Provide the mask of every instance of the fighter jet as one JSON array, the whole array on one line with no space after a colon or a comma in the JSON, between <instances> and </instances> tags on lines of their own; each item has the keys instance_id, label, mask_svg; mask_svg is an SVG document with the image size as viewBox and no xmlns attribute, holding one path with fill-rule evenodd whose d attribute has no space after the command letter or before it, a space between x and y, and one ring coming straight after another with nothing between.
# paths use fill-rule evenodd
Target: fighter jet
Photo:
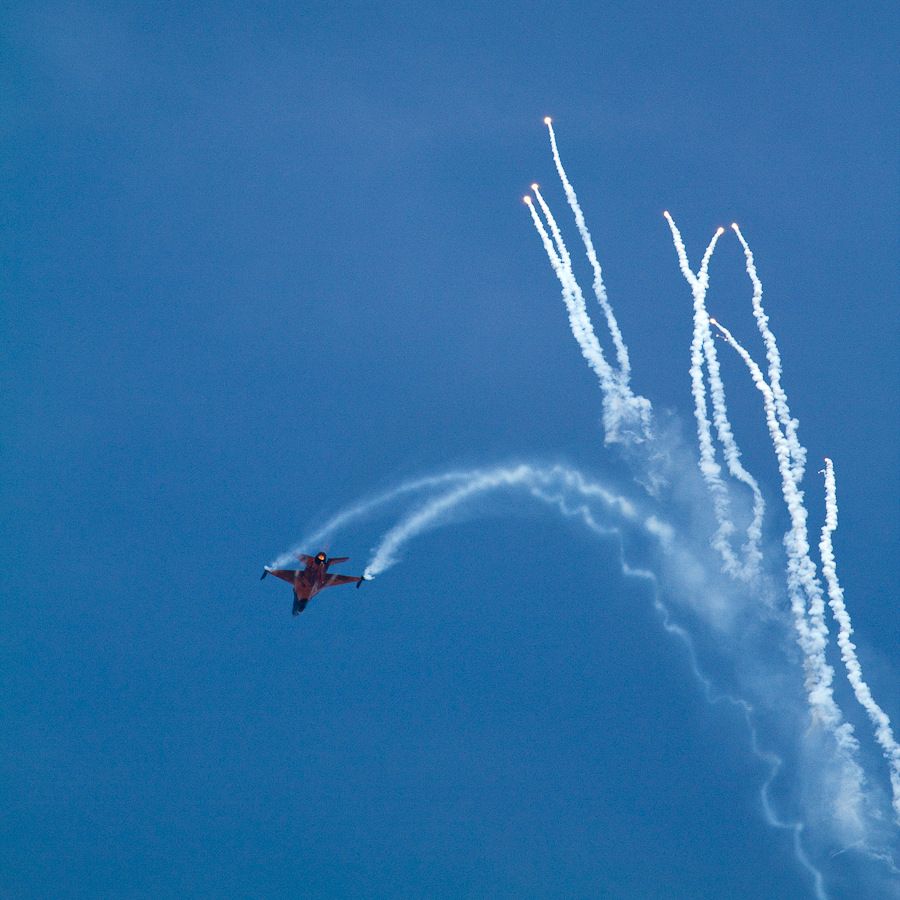
<instances>
[{"instance_id":1,"label":"fighter jet","mask_svg":"<svg viewBox=\"0 0 900 900\"><path fill-rule=\"evenodd\" d=\"M328 558L325 552L320 552L314 557L303 554L298 555L299 562L306 564L304 569L296 570L264 568L261 580L271 574L292 584L293 592L293 607L292 614L296 616L302 613L313 596L325 588L346 584L356 583L358 589L366 578L362 576L349 576L327 573L330 565L346 562L349 557L338 557Z\"/></svg>"}]
</instances>

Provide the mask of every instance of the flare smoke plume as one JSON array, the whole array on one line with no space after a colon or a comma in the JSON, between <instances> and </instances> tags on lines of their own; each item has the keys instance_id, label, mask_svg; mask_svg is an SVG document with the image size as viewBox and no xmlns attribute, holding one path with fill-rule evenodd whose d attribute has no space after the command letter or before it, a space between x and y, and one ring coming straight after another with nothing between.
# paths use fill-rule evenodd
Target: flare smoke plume
<instances>
[{"instance_id":1,"label":"flare smoke plume","mask_svg":"<svg viewBox=\"0 0 900 900\"><path fill-rule=\"evenodd\" d=\"M699 540L683 523L662 513L655 494L641 504L565 465L541 466L526 463L446 473L410 481L342 511L299 545L309 549L353 522L405 503L406 509L375 546L364 575L371 579L397 564L410 540L461 515L473 515L480 498L500 492L521 492L582 523L597 536L640 534L652 547L653 569L632 566L622 553L623 573L652 581L665 630L686 642L696 676L710 698L712 682L700 672L689 631L672 621L672 610L661 602L661 593L730 638L735 655L754 651L749 639L727 623L730 613L784 621L799 648L807 710L799 746L825 749L809 750L807 778L821 797L821 811L801 803L795 822L776 815L769 790L783 763L774 752L759 748L755 719L762 707L775 702L746 681L744 691L758 694L755 704L741 697L725 697L746 714L753 753L771 767L761 791L761 811L771 827L791 831L796 861L808 872L811 892L820 899L829 896L821 864L814 864L804 844L842 841L841 853L852 847L886 864L888 872L898 873L886 848L897 834L885 834L878 783L882 775L864 769L860 741L835 696L824 591L808 539L808 512L801 487L806 458L783 384L782 357L761 300L763 289L749 244L736 224L731 226L742 247L752 288L751 310L766 350L766 374L741 343L707 311L710 263L724 228L715 231L694 273L680 231L666 211L679 268L690 289L693 305L693 335L688 356L699 455L696 470L678 469L666 476L689 486L699 473L715 517L709 533ZM561 229L537 184L525 199L533 225L557 279L573 337L599 384L606 444L622 448L642 446L645 454L625 454L638 483L654 482L650 459L679 456L674 437L656 427L650 402L632 390L629 352L606 291L599 260L575 191L564 168L552 123L546 118L552 156L592 273L592 291L602 314L615 363L609 361L596 332ZM776 604L770 611L761 600L772 561L763 550L765 503L758 480L746 469L733 431L712 326L740 356L761 396L764 416L781 480L781 494L791 523L783 537L785 584L789 615ZM828 600L838 630L837 643L854 696L870 720L888 770L894 816L900 824L900 752L889 719L865 681L842 588L838 581L832 534L838 525L834 464L825 462L826 517L818 547ZM735 520L748 506L750 510L742 539ZM719 569L713 572L702 556L710 547ZM292 557L288 552L271 563L276 568ZM786 672L793 673L791 659L782 659ZM718 607L710 597L725 598Z\"/></svg>"}]
</instances>

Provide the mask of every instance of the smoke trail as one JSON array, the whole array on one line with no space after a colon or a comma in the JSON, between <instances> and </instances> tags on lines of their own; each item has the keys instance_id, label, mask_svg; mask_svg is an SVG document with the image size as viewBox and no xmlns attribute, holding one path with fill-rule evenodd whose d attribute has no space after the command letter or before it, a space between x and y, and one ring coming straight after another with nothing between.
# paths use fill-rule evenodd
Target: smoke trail
<instances>
[{"instance_id":1,"label":"smoke trail","mask_svg":"<svg viewBox=\"0 0 900 900\"><path fill-rule=\"evenodd\" d=\"M652 572L631 566L625 559L620 526L605 524L600 516L613 515L617 523L637 529L650 538L674 563L672 574L687 581L681 583L680 591L709 596L711 592L692 581L697 566L686 556L682 539L669 524L642 513L631 501L569 467L558 465L543 468L528 463L488 469L457 470L430 477L410 480L337 514L308 540L309 544L408 495L427 490L442 490L437 496L429 496L388 531L375 549L364 574L370 578L396 563L408 541L439 524L449 515L467 502L492 491L511 489L523 490L536 499L556 508L565 517L578 519L592 532L600 536L619 535L621 569L625 575L650 580L655 586L655 605L662 617L665 630L683 640L690 654L692 670L704 689L709 703L717 702L708 679L700 672L690 635L680 626L673 623L669 611L659 597L659 577ZM750 732L752 752L769 766L769 774L759 790L765 821L772 827L788 831L792 837L795 858L812 878L815 896L821 900L826 898L821 872L811 863L802 845L803 823L783 820L775 811L768 792L783 763L773 752L760 749L753 721L753 708L746 700L722 695L744 712Z\"/></svg>"},{"instance_id":2,"label":"smoke trail","mask_svg":"<svg viewBox=\"0 0 900 900\"><path fill-rule=\"evenodd\" d=\"M607 295L602 276L602 270L593 245L592 239L574 189L567 176L560 157L552 122L549 117L544 120L548 128L554 162L565 192L568 203L574 215L577 227L583 242L594 275L593 290L604 314L607 326L615 346L620 376L623 383L627 385L630 379L630 365L629 354Z\"/></svg>"},{"instance_id":3,"label":"smoke trail","mask_svg":"<svg viewBox=\"0 0 900 900\"><path fill-rule=\"evenodd\" d=\"M859 744L833 698L833 671L824 655L829 632L824 617L824 596L809 551L806 511L799 486L806 458L781 385L781 358L761 302L762 290L751 253L737 226L733 226L743 246L753 290L753 312L766 346L769 382L743 348L707 314L708 268L721 230L711 239L696 275L691 271L681 236L668 216L681 268L694 293L694 331L691 349L692 390L696 365L703 408L694 394L701 448L700 474L717 478L725 504L718 532L735 562L730 574L747 574L758 559L763 509L758 485L743 468L727 414L725 395L710 323L716 324L744 359L763 398L791 523L785 538L791 618L802 653L807 700L815 721L824 724L829 751L832 737L837 741L837 773L830 757L822 772L811 766L815 786L846 797L856 825L863 794L863 773L854 758ZM731 646L745 636L736 630L725 634L723 622L736 622L738 613L755 614L741 607L751 591L729 582L713 582L718 567L701 564L703 550L691 534L639 512L630 502L565 466L546 468L524 464L490 469L474 469L409 481L339 513L307 540L309 546L341 527L407 495L429 492L386 533L374 549L364 573L369 579L395 565L410 540L441 523L470 502L490 491L519 490L557 509L566 518L576 518L597 535L617 534L622 550L622 524L653 539L661 549L662 576L628 566L622 553L622 572L658 583L674 573L678 597L709 618L725 649L736 656L749 649L751 658L767 648L759 643ZM673 449L666 434L650 435L650 402L631 393L628 352L607 297L600 266L576 196L560 160L555 135L550 126L550 149L594 273L593 287L615 346L617 367L603 354L558 223L535 185L535 197L548 225L526 196L533 223L562 290L572 333L601 386L606 443L644 443L636 477L652 477L652 466ZM804 852L804 822L783 820L774 813L768 792L783 763L777 755L759 750L751 703L728 696L747 716L753 752L769 764L769 775L760 792L765 819L771 826L791 830L796 860L812 875L816 897L826 898L823 877ZM713 445L713 423L731 475L753 491L753 522L748 526L743 565L728 539L736 529L728 520L730 496ZM691 504L695 499L693 466L681 466L671 495ZM657 591L656 605L663 613L665 631L683 637L691 653L695 676L708 686L697 665L689 632L670 621ZM834 560L823 550L823 571L828 582L829 602L843 634L844 628L836 610L826 559ZM703 365L708 371L712 417L707 407ZM841 801L831 798L831 817L840 821ZM804 749L819 753L821 732ZM894 742L887 716L881 736ZM836 520L836 501L833 526L826 521L828 549ZM895 812L899 786L891 769ZM783 623L781 610L772 610L773 622ZM700 432L701 411L705 424L706 446ZM730 620L719 614L722 609L736 613ZM763 695L764 708L771 700L771 692ZM884 750L890 764L898 759ZM853 633L847 616L847 639Z\"/></svg>"},{"instance_id":4,"label":"smoke trail","mask_svg":"<svg viewBox=\"0 0 900 900\"><path fill-rule=\"evenodd\" d=\"M683 550L676 541L673 528L652 516L643 517L630 501L587 479L576 470L560 465L544 468L522 464L515 466L452 473L432 480L436 483L459 482L457 486L425 501L405 516L387 532L374 550L364 574L369 579L384 572L398 561L406 544L429 529L437 526L449 514L471 499L489 492L513 488L526 490L533 497L555 508L566 518L577 518L592 532L601 536L618 535L622 573L627 576L645 579L653 584L655 606L662 618L664 629L683 641L689 653L691 668L704 690L707 701L712 704L724 699L741 710L750 734L752 753L769 767L768 774L760 788L759 797L765 820L771 827L790 832L796 861L811 877L813 893L818 900L827 900L822 873L811 862L802 845L803 823L783 820L776 812L769 794L771 786L783 766L782 759L772 752L761 750L753 720L754 710L748 701L728 695L714 696L711 683L700 671L692 639L686 630L672 621L670 612L659 597L659 579L653 572L630 565L625 558L620 528L604 525L598 520L594 504L599 503L604 512L614 514L620 522L638 529L655 540L661 549L678 560L677 569L683 572L691 568L684 563ZM381 495L383 502L388 502L405 490L402 484L394 493ZM362 515L365 507L361 504L349 511L353 515Z\"/></svg>"},{"instance_id":5,"label":"smoke trail","mask_svg":"<svg viewBox=\"0 0 900 900\"><path fill-rule=\"evenodd\" d=\"M563 298L567 308L571 329L582 351L583 355L599 379L605 398L616 392L617 386L613 370L606 360L587 313L583 295L573 273L570 258L555 220L539 192L535 189L535 194L547 218L555 244L555 249L529 197L525 199L552 266L563 288Z\"/></svg>"},{"instance_id":6,"label":"smoke trail","mask_svg":"<svg viewBox=\"0 0 900 900\"><path fill-rule=\"evenodd\" d=\"M759 795L765 821L770 827L790 831L796 860L810 875L816 900L828 900L822 873L811 862L802 844L802 836L805 826L801 821L785 822L776 812L769 793L785 762L775 752L761 749L754 719L755 711L753 705L742 698L716 692L710 679L701 671L692 637L686 629L671 621L669 611L657 596L655 605L661 616L663 627L666 632L679 638L685 646L693 674L702 687L706 700L710 705L725 702L739 709L746 723L750 737L751 753L769 766L769 774L760 788Z\"/></svg>"},{"instance_id":7,"label":"smoke trail","mask_svg":"<svg viewBox=\"0 0 900 900\"><path fill-rule=\"evenodd\" d=\"M679 231L669 213L664 213L672 233L681 270L691 288L694 299L695 326L691 346L691 363L690 372L700 456L699 467L711 495L718 528L711 540L712 545L721 554L726 572L735 574L742 568L732 550L729 539L735 527L730 521L730 501L727 489L721 477L721 469L716 460L707 408L705 384L703 378L702 337L697 322L702 313L702 296L706 289L706 279L702 280L694 274L689 265L685 247ZM720 236L718 230L709 243L703 258L704 263L709 259Z\"/></svg>"},{"instance_id":8,"label":"smoke trail","mask_svg":"<svg viewBox=\"0 0 900 900\"><path fill-rule=\"evenodd\" d=\"M373 514L382 507L391 505L404 496L452 484L468 484L483 478L486 483L497 477L510 487L529 482L530 489L537 491L537 485L561 484L582 496L601 499L608 507L616 507L623 518L632 520L636 514L633 506L627 499L614 494L595 482L591 482L576 470L560 465L545 467L524 464L514 467L500 467L494 470L473 469L467 470L453 470L437 475L408 480L390 489L363 500L339 512L269 563L269 568L280 568L295 560L298 554L319 546L341 529ZM655 535L661 546L667 546L673 540L674 534L672 527L651 514L645 521L646 532Z\"/></svg>"},{"instance_id":9,"label":"smoke trail","mask_svg":"<svg viewBox=\"0 0 900 900\"><path fill-rule=\"evenodd\" d=\"M480 494L508 488L524 488L534 496L546 500L546 496L540 492L555 487L574 494L585 499L598 501L626 521L637 522L638 514L632 503L625 498L613 493L598 483L589 481L576 470L561 466L542 469L525 464L512 467L502 467L490 470L473 470L458 487L430 499L388 531L376 547L364 572L366 578L375 578L398 562L403 547L411 540L439 523L442 518L468 500ZM659 540L665 540L668 526L655 521L651 524L645 523L645 530Z\"/></svg>"},{"instance_id":10,"label":"smoke trail","mask_svg":"<svg viewBox=\"0 0 900 900\"><path fill-rule=\"evenodd\" d=\"M667 210L664 215L670 228L681 271L691 289L693 298L694 328L690 354L690 372L700 455L699 467L712 497L718 528L710 541L722 558L724 570L732 576L750 580L757 574L762 557L760 546L765 505L757 482L741 463L741 453L733 434L727 412L726 396L705 304L709 281L708 267L717 242L725 230L718 229L704 252L700 268L696 274L691 270L682 236ZM706 400L706 390L703 375L704 359L708 370L715 425L729 473L749 488L753 495L753 517L747 529L747 541L743 548L744 562L739 561L731 546L730 538L736 528L730 518L730 498L716 458Z\"/></svg>"},{"instance_id":11,"label":"smoke trail","mask_svg":"<svg viewBox=\"0 0 900 900\"><path fill-rule=\"evenodd\" d=\"M764 310L762 303L763 288L755 266L754 256L737 223L732 223L732 227L744 250L747 271L753 286L752 306L754 316L765 345L768 364L768 380L772 390L779 420L784 430L791 454L791 469L794 480L797 484L802 480L806 461L806 449L800 444L797 434L799 422L791 416L786 394L781 385L782 364L780 354L775 337L768 324L769 319Z\"/></svg>"},{"instance_id":12,"label":"smoke trail","mask_svg":"<svg viewBox=\"0 0 900 900\"><path fill-rule=\"evenodd\" d=\"M819 545L823 572L828 587L829 604L839 628L838 641L847 675L857 700L866 711L874 727L876 738L889 765L892 794L892 803L898 823L900 823L900 748L894 738L889 718L876 702L867 683L865 682L854 644L851 640L853 629L849 613L844 602L844 595L838 579L832 543L832 535L838 525L838 509L836 495L836 481L832 459L825 458L826 517Z\"/></svg>"},{"instance_id":13,"label":"smoke trail","mask_svg":"<svg viewBox=\"0 0 900 900\"><path fill-rule=\"evenodd\" d=\"M560 258L571 280L577 284L575 277L570 255L563 239L557 222L539 189L539 184L533 183L531 188L546 219L555 244L558 250ZM578 288L581 311L589 322L589 317L583 295Z\"/></svg>"},{"instance_id":14,"label":"smoke trail","mask_svg":"<svg viewBox=\"0 0 900 900\"><path fill-rule=\"evenodd\" d=\"M347 509L340 512L289 550L277 557L269 564L269 568L280 568L295 560L298 553L311 550L319 546L327 539L341 528L406 494L421 491L457 481L464 481L469 477L467 472L452 471L441 475L425 477L408 481L394 488L362 501Z\"/></svg>"},{"instance_id":15,"label":"smoke trail","mask_svg":"<svg viewBox=\"0 0 900 900\"><path fill-rule=\"evenodd\" d=\"M834 671L824 656L829 633L824 618L824 600L814 564L810 558L807 528L807 511L791 470L789 445L779 425L772 391L758 366L746 350L723 325L711 319L726 340L739 354L749 369L753 382L763 396L766 420L776 455L782 480L782 491L790 517L791 526L783 539L788 558L788 590L799 643L804 655L805 680L808 698L815 717L832 733L843 756L848 776L854 783L856 797L862 794L863 774L854 758L859 746L851 724L843 721L843 716L834 698L832 687ZM805 606L804 595L808 601L808 612Z\"/></svg>"},{"instance_id":16,"label":"smoke trail","mask_svg":"<svg viewBox=\"0 0 900 900\"><path fill-rule=\"evenodd\" d=\"M572 304L567 303L572 331L585 356L600 379L604 400L604 428L606 443L642 443L651 437L652 406L647 399L634 394L630 387L630 365L627 349L607 296L598 259L574 190L563 168L551 123L545 119L549 129L554 160L594 273L593 289L604 313L607 326L615 346L619 368L615 371L606 360L590 319L582 291L577 281L569 254L556 221L536 184L532 188L550 227L556 246L555 251L530 200L526 198L535 225L554 270L563 285L571 294ZM595 360L599 355L602 365Z\"/></svg>"},{"instance_id":17,"label":"smoke trail","mask_svg":"<svg viewBox=\"0 0 900 900\"><path fill-rule=\"evenodd\" d=\"M770 827L790 832L795 858L800 866L807 872L812 882L812 890L816 900L829 900L822 873L811 861L803 846L802 837L805 825L798 821L785 821L776 812L769 795L771 787L783 766L783 760L775 753L761 749L754 720L754 708L747 700L727 694L716 694L710 681L701 671L693 641L688 631L672 621L670 612L659 596L659 580L656 575L645 570L631 567L625 559L620 540L620 564L625 575L649 580L654 586L654 605L661 617L663 627L666 632L679 638L685 645L693 674L702 687L706 701L711 705L724 701L739 709L746 723L750 737L751 753L768 766L769 772L758 792L765 821ZM557 507L566 518L579 516L589 529L601 536L609 531L598 524L588 508L583 504L573 509L566 502L565 497L548 495L539 490L532 490L533 495ZM664 532L668 536L661 543L666 550L672 552L671 534ZM651 534L655 530L652 517L643 524Z\"/></svg>"},{"instance_id":18,"label":"smoke trail","mask_svg":"<svg viewBox=\"0 0 900 900\"><path fill-rule=\"evenodd\" d=\"M586 336L594 348L594 352L605 358L588 312L583 293L577 281L569 252L563 238L559 227L537 184L532 184L531 188L546 219L562 265L566 273L576 306L577 315ZM622 379L607 363L607 381L602 385L605 392L614 391Z\"/></svg>"},{"instance_id":19,"label":"smoke trail","mask_svg":"<svg viewBox=\"0 0 900 900\"><path fill-rule=\"evenodd\" d=\"M524 198L551 265L562 287L562 296L567 309L571 329L584 357L598 378L603 396L605 442L610 443L624 443L645 441L650 434L651 407L646 398L635 396L609 364L604 355L587 312L583 294L572 269L570 257L555 219L536 186L532 187L548 221L556 246L548 234L530 198Z\"/></svg>"}]
</instances>

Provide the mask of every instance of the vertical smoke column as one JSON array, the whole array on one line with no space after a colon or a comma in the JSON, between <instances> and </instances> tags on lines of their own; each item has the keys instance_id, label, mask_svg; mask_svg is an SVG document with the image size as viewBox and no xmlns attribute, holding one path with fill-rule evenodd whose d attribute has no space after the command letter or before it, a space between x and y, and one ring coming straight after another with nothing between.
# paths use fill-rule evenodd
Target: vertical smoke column
<instances>
[{"instance_id":1,"label":"vertical smoke column","mask_svg":"<svg viewBox=\"0 0 900 900\"><path fill-rule=\"evenodd\" d=\"M898 823L900 823L900 747L895 740L889 718L876 702L868 685L864 680L861 666L851 636L853 632L851 619L845 604L843 590L838 579L832 541L832 535L838 525L838 511L836 495L836 481L832 460L826 457L824 470L826 494L826 516L819 545L822 567L828 590L829 603L839 630L837 639L848 678L857 700L867 713L874 727L875 736L888 763L892 792L892 803Z\"/></svg>"},{"instance_id":2,"label":"vertical smoke column","mask_svg":"<svg viewBox=\"0 0 900 900\"><path fill-rule=\"evenodd\" d=\"M731 225L744 250L747 272L753 286L752 305L754 316L765 345L768 364L768 380L771 387L779 420L784 430L791 454L791 467L794 480L798 484L803 477L806 459L806 451L800 443L797 435L798 421L791 416L786 394L781 385L782 366L780 354L775 337L768 324L769 320L762 305L763 286L756 270L753 254L736 222Z\"/></svg>"},{"instance_id":3,"label":"vertical smoke column","mask_svg":"<svg viewBox=\"0 0 900 900\"><path fill-rule=\"evenodd\" d=\"M594 365L595 371L601 379L602 388L606 394L617 389L615 372L606 360L598 340L588 313L583 293L576 279L570 256L555 218L541 193L537 184L532 184L531 188L546 219L558 254L559 263L568 282L574 305L573 309L583 339L589 347L592 358L602 362L602 367L598 364Z\"/></svg>"},{"instance_id":4,"label":"vertical smoke column","mask_svg":"<svg viewBox=\"0 0 900 900\"><path fill-rule=\"evenodd\" d=\"M579 304L580 288L552 242L529 196L523 199L529 209L535 228L539 235L552 267L561 285L563 299L567 309L571 329L584 357L597 376L605 395L615 389L612 370L605 358L590 322L586 314L583 296Z\"/></svg>"},{"instance_id":5,"label":"vertical smoke column","mask_svg":"<svg viewBox=\"0 0 900 900\"><path fill-rule=\"evenodd\" d=\"M824 600L814 565L810 557L807 528L807 511L792 473L790 448L778 421L773 393L757 364L729 330L714 319L709 319L745 362L755 385L763 396L766 421L775 451L782 480L782 491L792 524L783 539L788 558L787 573L788 591L799 644L804 655L805 681L808 699L814 714L834 736L839 749L843 752L847 769L860 787L863 781L862 772L855 760L858 744L851 725L843 720L843 715L834 698L832 685L834 672L826 658L828 631L824 618ZM806 606L804 599L808 600L808 617Z\"/></svg>"},{"instance_id":6,"label":"vertical smoke column","mask_svg":"<svg viewBox=\"0 0 900 900\"><path fill-rule=\"evenodd\" d=\"M604 288L599 265L577 198L560 160L554 134L549 120L545 120L550 128L551 144L555 161L595 274L594 289L604 313L616 350L620 369L614 369L607 361L597 338L560 229L537 185L532 185L537 200L547 220L553 240L549 236L530 198L524 198L553 268L563 287L563 296L569 315L571 329L585 357L598 377L603 395L605 439L607 443L642 443L651 436L651 406L648 400L633 393L629 385L630 367L627 350Z\"/></svg>"},{"instance_id":7,"label":"vertical smoke column","mask_svg":"<svg viewBox=\"0 0 900 900\"><path fill-rule=\"evenodd\" d=\"M593 245L592 239L574 189L564 169L558 149L551 118L547 116L544 121L548 128L554 161L570 207L574 215L577 227L581 236L594 275L593 290L604 314L616 351L620 377L626 385L630 379L630 361L627 349L612 308L609 302L602 276L602 270Z\"/></svg>"},{"instance_id":8,"label":"vertical smoke column","mask_svg":"<svg viewBox=\"0 0 900 900\"><path fill-rule=\"evenodd\" d=\"M682 236L667 210L664 215L669 226L683 276L690 286L693 299L694 327L690 353L690 372L700 455L699 467L712 497L718 528L712 540L713 547L720 553L726 573L747 580L752 579L757 572L762 555L759 549L765 505L757 482L741 463L741 452L734 438L727 412L726 396L705 302L709 284L708 268L718 240L725 231L721 228L717 230L704 252L700 268L696 274L691 270ZM706 389L703 374L704 360L708 371L716 430L730 474L749 488L753 495L753 517L747 529L747 541L744 547L744 564L740 562L731 547L730 538L736 528L730 518L730 498L716 458L706 400Z\"/></svg>"}]
</instances>

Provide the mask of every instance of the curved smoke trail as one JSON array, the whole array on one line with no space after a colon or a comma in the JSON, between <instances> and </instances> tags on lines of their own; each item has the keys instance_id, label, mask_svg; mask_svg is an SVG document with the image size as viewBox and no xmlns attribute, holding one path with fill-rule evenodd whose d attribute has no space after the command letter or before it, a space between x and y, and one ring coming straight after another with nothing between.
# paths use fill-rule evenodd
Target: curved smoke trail
<instances>
[{"instance_id":1,"label":"curved smoke trail","mask_svg":"<svg viewBox=\"0 0 900 900\"><path fill-rule=\"evenodd\" d=\"M398 562L403 547L410 541L441 522L444 517L465 502L479 495L503 489L523 488L539 499L545 499L547 489L556 488L573 494L585 500L599 501L605 509L613 511L625 522L638 522L638 514L633 504L625 498L610 491L599 483L590 481L576 470L561 466L544 469L525 464L513 467L474 471L466 481L451 490L430 499L388 531L374 550L364 573L365 578L373 579ZM672 531L669 527L654 519L643 523L646 531L658 539Z\"/></svg>"},{"instance_id":2,"label":"curved smoke trail","mask_svg":"<svg viewBox=\"0 0 900 900\"><path fill-rule=\"evenodd\" d=\"M275 558L270 564L269 568L280 568L295 560L298 554L319 546L340 529L407 494L419 492L454 482L467 480L468 473L460 471L452 471L440 475L423 477L405 482L400 485L362 501L336 514L322 526L306 536L289 550Z\"/></svg>"},{"instance_id":3,"label":"curved smoke trail","mask_svg":"<svg viewBox=\"0 0 900 900\"><path fill-rule=\"evenodd\" d=\"M650 537L679 580L676 595L704 615L714 630L723 627L717 615L720 608L756 599L764 506L758 483L744 467L731 427L711 325L715 326L743 359L763 400L766 423L776 456L790 526L784 537L790 619L802 655L807 706L835 741L825 760L815 759L824 769L810 776L827 794L828 812L844 830L837 830L845 846L831 857L857 846L898 874L889 854L872 847L871 836L880 814L866 789L864 774L857 760L858 740L834 698L833 669L825 656L829 633L825 618L825 596L810 554L806 509L800 487L806 459L781 381L781 356L762 304L762 288L750 248L736 225L732 226L744 250L747 272L753 285L752 311L766 347L769 380L731 333L707 314L708 267L722 230L717 231L707 247L696 275L691 269L680 233L666 212L682 273L692 289L694 316L690 374L700 452L700 471L712 496L717 525L712 542L724 562L724 573L744 588L710 585L716 566L704 568L688 548L703 552L691 535L639 510L630 500L566 466L543 467L525 464L487 469L460 470L409 481L339 512L304 543L308 548L353 521L397 502L404 495L424 494L424 498L390 527L374 549L365 571L366 577L378 576L397 563L409 541L446 521L473 500L494 491L521 490L600 535L618 534L621 549L623 527ZM615 347L617 369L606 359L593 327L559 224L536 185L532 187L547 228L529 196L525 198L534 226L559 283L573 335L602 389L606 443L628 446L647 442L646 457L630 459L638 481L657 478L651 467L672 452L667 435L654 435L651 426L651 404L631 391L629 354L603 285L601 268L578 201L561 161L553 128L547 119L554 161L594 274L593 287ZM839 626L838 643L855 695L869 715L890 770L894 810L900 820L900 752L887 718L866 684L851 639L852 627L837 577L831 535L838 523L833 468L826 462L826 519L819 546L831 609ZM657 593L655 604L667 632L682 638L689 650L693 669L711 703L723 698L743 710L751 736L751 750L770 767L760 795L765 819L771 826L792 831L796 861L809 873L817 899L827 898L823 875L812 863L803 845L804 822L787 822L775 814L768 792L783 764L779 756L759 748L751 703L722 693L714 700L710 683L700 672L689 633L671 620ZM712 440L713 424L730 474L753 493L753 513L741 561L731 546L730 498ZM660 582L654 573L628 566L622 553L622 572ZM692 503L693 489L686 470L678 473L683 491ZM704 365L708 376L713 419L707 405ZM843 834L863 835L848 846ZM284 564L291 554L283 554L272 565ZM767 694L762 703L778 707ZM780 612L772 611L781 626Z\"/></svg>"},{"instance_id":4,"label":"curved smoke trail","mask_svg":"<svg viewBox=\"0 0 900 900\"><path fill-rule=\"evenodd\" d=\"M557 510L565 518L578 520L593 533L601 537L618 536L621 569L625 576L645 579L654 586L654 603L666 632L679 638L685 645L692 670L710 704L726 701L742 711L750 737L751 752L768 767L769 772L758 792L764 819L772 827L790 832L797 863L808 872L816 900L827 900L822 873L812 864L802 845L803 823L783 820L776 812L768 791L784 765L779 755L760 747L753 718L755 709L748 701L726 694L716 695L708 678L700 670L691 636L683 627L673 622L669 610L659 597L659 577L647 569L633 566L625 559L622 528L636 530L651 540L660 552L674 560L673 571L680 573L696 571L697 564L688 558L673 526L641 511L634 502L575 469L561 465L545 467L522 463L516 465L448 472L442 475L410 481L342 512L316 533L326 538L334 528L343 527L397 501L401 497L430 487L428 495L404 515L386 532L373 551L364 573L366 578L378 577L400 561L403 551L412 540L441 525L472 501L491 493L513 490L523 492ZM698 585L684 586L681 591L698 590Z\"/></svg>"}]
</instances>

